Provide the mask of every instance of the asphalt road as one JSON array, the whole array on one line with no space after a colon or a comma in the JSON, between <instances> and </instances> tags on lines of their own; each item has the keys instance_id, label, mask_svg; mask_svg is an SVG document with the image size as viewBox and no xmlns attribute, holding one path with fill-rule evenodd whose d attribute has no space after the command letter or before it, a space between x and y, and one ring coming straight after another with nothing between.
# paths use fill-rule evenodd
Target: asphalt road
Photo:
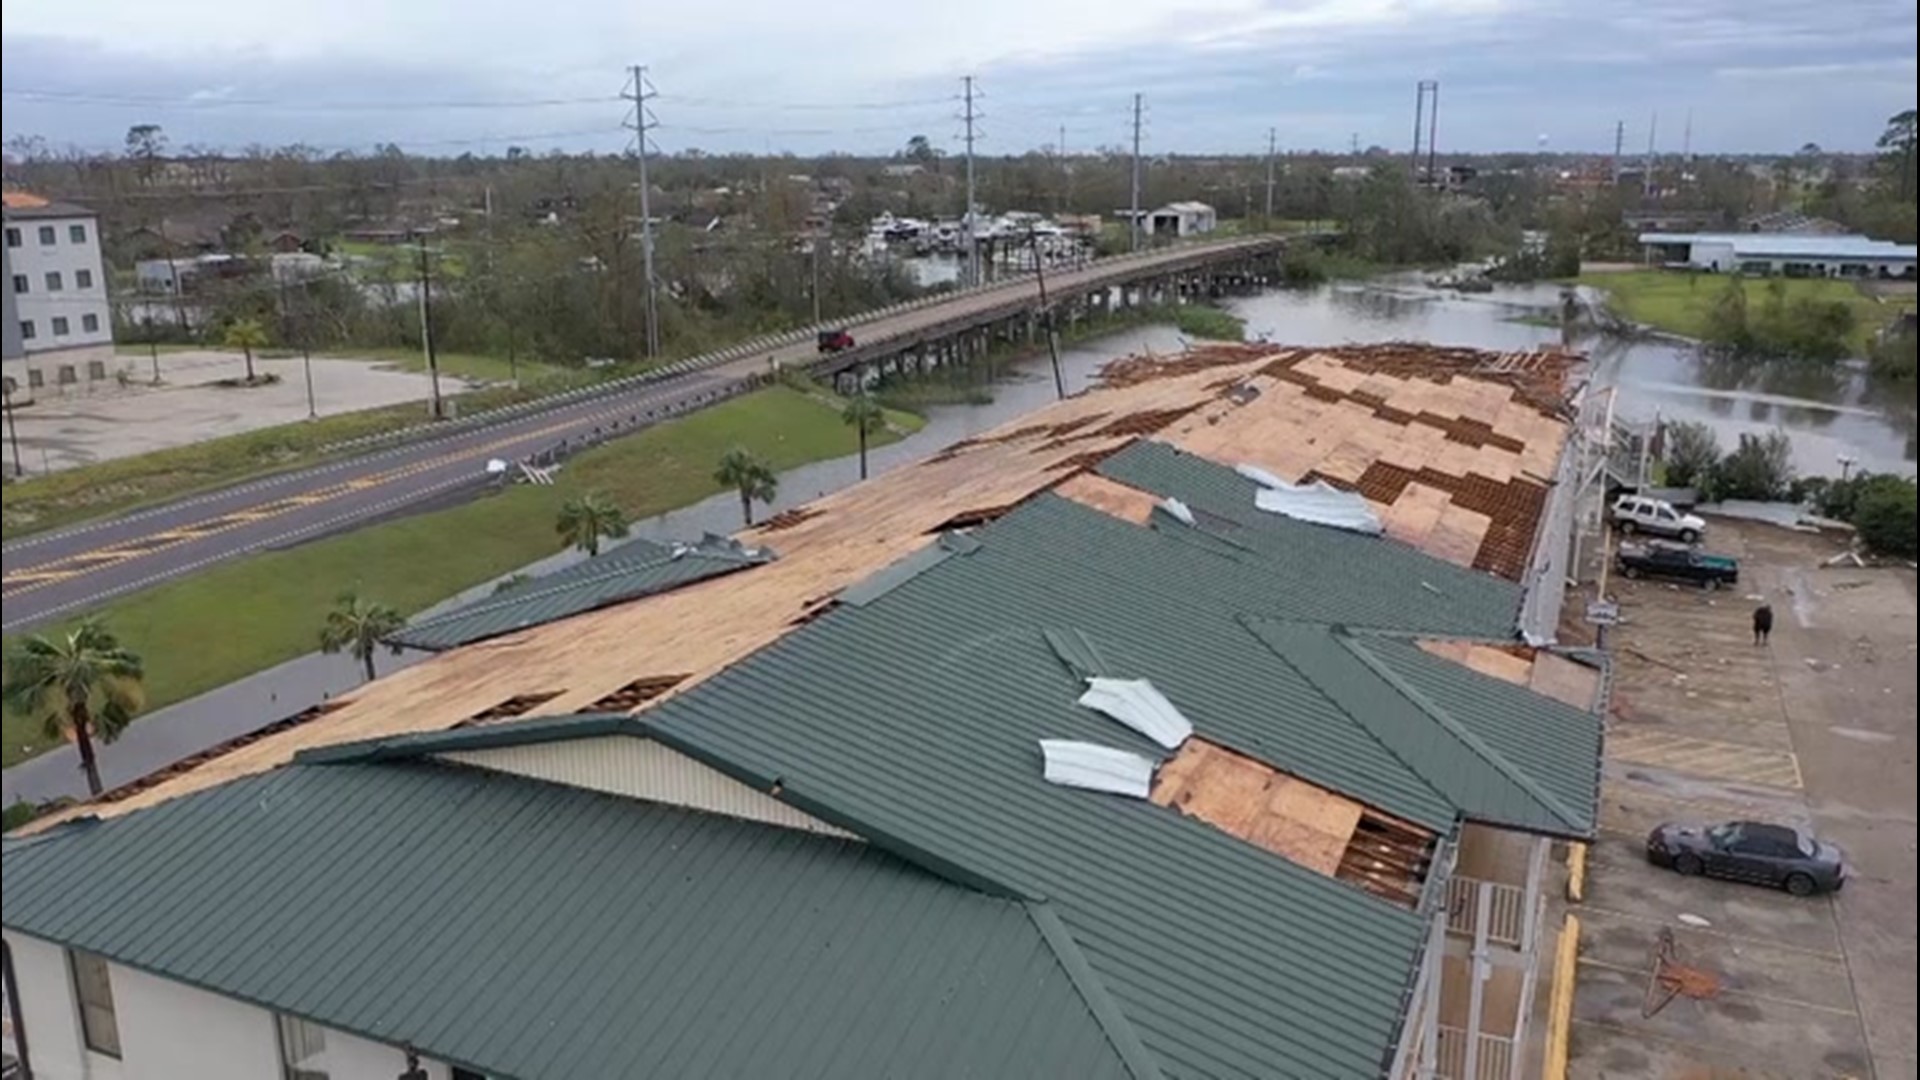
<instances>
[{"instance_id":1,"label":"asphalt road","mask_svg":"<svg viewBox=\"0 0 1920 1080\"><path fill-rule=\"evenodd\" d=\"M774 363L799 366L818 359L813 343L804 342L648 383L619 394L567 403L305 469L278 474L156 508L23 538L0 549L0 629L13 633L251 551L286 546L400 512L484 481L488 459L520 460L565 442L592 438L597 431L622 430L725 398ZM957 295L948 302L848 322L860 346L876 345L1004 306L1038 291L1031 278ZM1192 260L1197 249L1185 247L1048 276L1049 292L1064 292L1156 265ZM1209 247L1264 246L1272 241L1229 242Z\"/></svg>"}]
</instances>

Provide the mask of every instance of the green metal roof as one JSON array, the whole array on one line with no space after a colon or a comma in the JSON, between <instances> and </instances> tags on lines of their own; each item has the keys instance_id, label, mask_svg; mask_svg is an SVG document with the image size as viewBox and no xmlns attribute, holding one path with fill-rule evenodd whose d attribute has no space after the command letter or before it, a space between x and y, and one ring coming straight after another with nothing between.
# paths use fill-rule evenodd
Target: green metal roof
<instances>
[{"instance_id":1,"label":"green metal roof","mask_svg":"<svg viewBox=\"0 0 1920 1080\"><path fill-rule=\"evenodd\" d=\"M764 549L748 551L726 542L708 542L696 547L671 547L636 538L602 555L451 610L415 620L390 640L409 647L438 651L540 625L616 603L660 593L768 561Z\"/></svg>"},{"instance_id":2,"label":"green metal roof","mask_svg":"<svg viewBox=\"0 0 1920 1080\"><path fill-rule=\"evenodd\" d=\"M1248 618L1247 626L1346 714L1356 719L1398 758L1408 763L1465 818L1556 835L1587 836L1593 832L1599 756L1599 717L1421 650L1416 643L1375 636L1356 636L1320 625Z\"/></svg>"},{"instance_id":3,"label":"green metal roof","mask_svg":"<svg viewBox=\"0 0 1920 1080\"><path fill-rule=\"evenodd\" d=\"M1256 484L1221 465L1160 442L1142 439L1103 461L1097 471L1113 480L1164 497L1178 497L1199 515L1198 529L1188 529L1156 514L1156 528L1196 544L1255 553L1286 593L1288 617L1342 625L1513 640L1524 589L1518 584L1485 572L1456 566L1399 541L1300 522L1254 508Z\"/></svg>"},{"instance_id":4,"label":"green metal roof","mask_svg":"<svg viewBox=\"0 0 1920 1080\"><path fill-rule=\"evenodd\" d=\"M419 763L293 765L106 822L75 824L4 851L4 925L160 975L498 1076L531 1080L629 1077L1109 1077L1145 1080L1158 1074L1048 904L1000 900L946 882L871 846L465 768Z\"/></svg>"}]
</instances>

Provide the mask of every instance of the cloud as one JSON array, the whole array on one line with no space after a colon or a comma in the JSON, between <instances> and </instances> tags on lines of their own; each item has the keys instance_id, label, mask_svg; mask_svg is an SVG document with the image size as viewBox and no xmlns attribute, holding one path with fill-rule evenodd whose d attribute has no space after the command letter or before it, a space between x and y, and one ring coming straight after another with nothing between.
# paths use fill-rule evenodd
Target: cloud
<instances>
[{"instance_id":1,"label":"cloud","mask_svg":"<svg viewBox=\"0 0 1920 1080\"><path fill-rule=\"evenodd\" d=\"M1886 115L1912 105L1916 46L1912 0L1697 0L1649 8L1642 0L1110 0L1094 11L1068 0L980 0L964 5L851 0L803 7L786 0L735 0L718 19L710 6L548 0L537 13L480 0L337 0L332 5L263 5L246 0L9 0L4 40L6 134L41 133L57 144L116 146L129 123L162 122L177 144L290 144L497 149L506 141L607 150L624 145L617 94L628 64L644 58L657 87L664 148L891 150L915 132L952 146L960 75L978 75L987 150L1004 154L1055 141L1063 123L1071 146L1129 141L1132 95L1146 95L1147 141L1158 151L1256 149L1273 125L1289 147L1344 147L1350 138L1395 147L1409 139L1414 80L1441 80L1441 150L1530 148L1542 132L1560 149L1610 149L1616 120L1643 134L1651 114L1694 113L1697 150L1790 150L1808 140L1837 148L1869 146Z\"/></svg>"}]
</instances>

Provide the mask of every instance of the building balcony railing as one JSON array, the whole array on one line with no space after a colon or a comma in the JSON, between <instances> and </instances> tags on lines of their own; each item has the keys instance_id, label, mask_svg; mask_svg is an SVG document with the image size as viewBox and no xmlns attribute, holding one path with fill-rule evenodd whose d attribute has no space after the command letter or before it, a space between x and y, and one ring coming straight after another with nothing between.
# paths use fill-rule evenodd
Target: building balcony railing
<instances>
[{"instance_id":1,"label":"building balcony railing","mask_svg":"<svg viewBox=\"0 0 1920 1080\"><path fill-rule=\"evenodd\" d=\"M1448 881L1448 933L1471 939L1475 934L1482 905L1488 909L1487 940L1491 943L1519 950L1527 939L1526 922L1530 914L1527 910L1525 889L1517 886L1457 876Z\"/></svg>"},{"instance_id":2,"label":"building balcony railing","mask_svg":"<svg viewBox=\"0 0 1920 1080\"><path fill-rule=\"evenodd\" d=\"M1439 1025L1436 1050L1434 1080L1508 1080L1512 1078L1516 1051L1513 1040L1504 1036L1483 1033L1478 1036L1478 1052L1474 1069L1477 1076L1466 1076L1468 1033L1462 1028Z\"/></svg>"}]
</instances>

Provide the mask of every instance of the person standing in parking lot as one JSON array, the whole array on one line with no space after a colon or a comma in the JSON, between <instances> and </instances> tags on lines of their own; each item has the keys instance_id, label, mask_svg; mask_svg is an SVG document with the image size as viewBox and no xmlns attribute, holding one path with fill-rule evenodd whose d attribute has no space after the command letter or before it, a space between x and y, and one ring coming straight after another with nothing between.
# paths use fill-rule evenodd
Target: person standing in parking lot
<instances>
[{"instance_id":1,"label":"person standing in parking lot","mask_svg":"<svg viewBox=\"0 0 1920 1080\"><path fill-rule=\"evenodd\" d=\"M1773 622L1773 613L1770 605L1763 603L1754 612L1752 618L1752 624L1755 646L1767 645Z\"/></svg>"}]
</instances>

